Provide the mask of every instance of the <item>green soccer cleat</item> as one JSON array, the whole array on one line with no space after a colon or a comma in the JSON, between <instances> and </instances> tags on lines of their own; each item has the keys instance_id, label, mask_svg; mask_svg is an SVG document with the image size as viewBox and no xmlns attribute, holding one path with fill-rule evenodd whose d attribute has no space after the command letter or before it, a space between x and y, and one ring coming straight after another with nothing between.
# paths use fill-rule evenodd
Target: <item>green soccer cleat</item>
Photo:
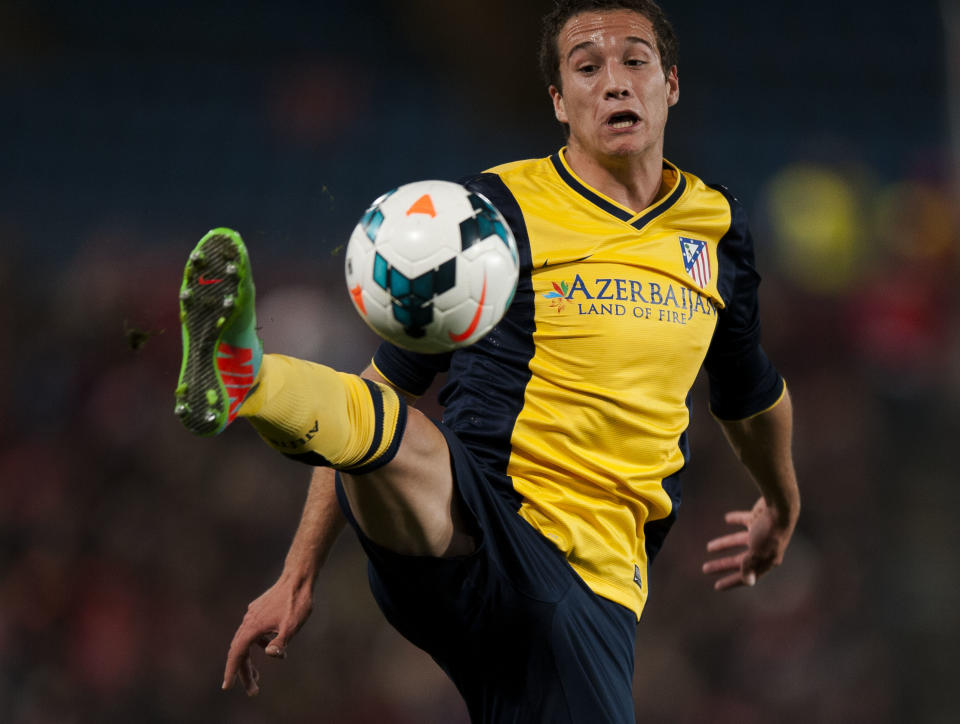
<instances>
[{"instance_id":1,"label":"green soccer cleat","mask_svg":"<svg viewBox=\"0 0 960 724\"><path fill-rule=\"evenodd\" d=\"M226 228L216 228L206 234L191 253L187 262L180 291L180 317L182 329L183 355L176 395L175 413L190 432L203 436L218 435L236 416L237 409L254 386L262 358L262 343L256 334L255 293L247 252L239 233Z\"/></svg>"}]
</instances>

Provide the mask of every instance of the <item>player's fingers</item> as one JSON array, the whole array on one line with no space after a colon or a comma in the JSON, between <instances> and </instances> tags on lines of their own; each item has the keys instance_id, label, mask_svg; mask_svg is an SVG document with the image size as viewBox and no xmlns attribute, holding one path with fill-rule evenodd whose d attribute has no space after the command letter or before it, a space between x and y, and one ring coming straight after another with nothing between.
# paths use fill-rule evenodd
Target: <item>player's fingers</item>
<instances>
[{"instance_id":1,"label":"player's fingers","mask_svg":"<svg viewBox=\"0 0 960 724\"><path fill-rule=\"evenodd\" d=\"M235 651L232 646L228 653L221 689L226 690L232 687L234 681L239 674L241 667L243 658L247 652Z\"/></svg>"},{"instance_id":2,"label":"player's fingers","mask_svg":"<svg viewBox=\"0 0 960 724\"><path fill-rule=\"evenodd\" d=\"M234 681L239 680L241 686L246 690L248 689L249 674L246 662L248 655L244 654L237 663L236 671L234 676L230 681L229 685L232 687Z\"/></svg>"},{"instance_id":3,"label":"player's fingers","mask_svg":"<svg viewBox=\"0 0 960 724\"><path fill-rule=\"evenodd\" d=\"M240 679L248 696L256 696L259 692L258 679L259 681L259 673L256 669L252 661L251 657L248 655L244 657L239 673Z\"/></svg>"},{"instance_id":4,"label":"player's fingers","mask_svg":"<svg viewBox=\"0 0 960 724\"><path fill-rule=\"evenodd\" d=\"M222 688L227 689L231 687L234 680L241 672L244 659L248 657L250 647L258 634L248 632L242 624L231 642L228 652L227 657Z\"/></svg>"},{"instance_id":5,"label":"player's fingers","mask_svg":"<svg viewBox=\"0 0 960 724\"><path fill-rule=\"evenodd\" d=\"M713 539L708 542L706 548L708 552L713 552L724 549L734 547L744 546L748 545L749 539L749 534L747 530L738 532Z\"/></svg>"},{"instance_id":6,"label":"player's fingers","mask_svg":"<svg viewBox=\"0 0 960 724\"><path fill-rule=\"evenodd\" d=\"M730 524L748 525L753 514L749 511L732 511L725 514L725 521Z\"/></svg>"},{"instance_id":7,"label":"player's fingers","mask_svg":"<svg viewBox=\"0 0 960 724\"><path fill-rule=\"evenodd\" d=\"M720 591L732 589L744 585L744 581L740 573L738 571L737 573L718 579L714 585L715 590Z\"/></svg>"},{"instance_id":8,"label":"player's fingers","mask_svg":"<svg viewBox=\"0 0 960 724\"><path fill-rule=\"evenodd\" d=\"M277 635L265 645L265 652L270 656L283 659L286 659L286 650L287 638L284 634L286 633L282 631L277 633Z\"/></svg>"},{"instance_id":9,"label":"player's fingers","mask_svg":"<svg viewBox=\"0 0 960 724\"><path fill-rule=\"evenodd\" d=\"M708 561L703 564L702 568L703 574L710 574L728 571L737 571L739 575L743 558L743 554L721 558Z\"/></svg>"},{"instance_id":10,"label":"player's fingers","mask_svg":"<svg viewBox=\"0 0 960 724\"><path fill-rule=\"evenodd\" d=\"M755 578L769 571L775 564L775 560L773 556L769 555L759 555L755 554L748 554L743 560L741 568L741 572L744 578L751 575Z\"/></svg>"},{"instance_id":11,"label":"player's fingers","mask_svg":"<svg viewBox=\"0 0 960 724\"><path fill-rule=\"evenodd\" d=\"M272 632L267 632L261 635L256 638L256 643L259 647L264 648L266 647L276 633L275 631L270 631Z\"/></svg>"}]
</instances>

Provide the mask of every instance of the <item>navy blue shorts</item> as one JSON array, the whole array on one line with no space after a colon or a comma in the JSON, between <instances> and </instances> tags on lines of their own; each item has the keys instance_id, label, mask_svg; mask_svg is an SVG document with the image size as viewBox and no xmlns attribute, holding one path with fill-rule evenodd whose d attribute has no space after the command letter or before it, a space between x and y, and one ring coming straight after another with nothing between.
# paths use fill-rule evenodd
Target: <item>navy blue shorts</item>
<instances>
[{"instance_id":1,"label":"navy blue shorts","mask_svg":"<svg viewBox=\"0 0 960 724\"><path fill-rule=\"evenodd\" d=\"M472 721L501 724L509 722L564 724L634 723L632 691L636 621L633 611L594 594L572 569L561 552L518 515L515 499L488 480L489 473L448 429L438 424L448 443L455 483L478 546L470 555L448 559L399 555L366 538L351 512L338 476L337 493L341 508L356 531L369 560L369 580L374 597L388 620L403 636L431 655L450 677L464 698Z\"/></svg>"}]
</instances>

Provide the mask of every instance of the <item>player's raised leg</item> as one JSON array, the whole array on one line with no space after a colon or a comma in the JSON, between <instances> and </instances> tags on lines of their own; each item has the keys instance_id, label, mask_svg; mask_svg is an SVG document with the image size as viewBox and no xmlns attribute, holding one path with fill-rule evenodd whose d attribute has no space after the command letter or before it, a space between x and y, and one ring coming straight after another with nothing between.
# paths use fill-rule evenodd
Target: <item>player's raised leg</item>
<instances>
[{"instance_id":1,"label":"player's raised leg","mask_svg":"<svg viewBox=\"0 0 960 724\"><path fill-rule=\"evenodd\" d=\"M463 553L472 543L461 531L455 507L448 449L441 433L417 411L408 411L406 402L389 385L292 357L263 354L256 334L255 295L247 252L238 233L227 229L214 229L202 238L187 262L180 298L184 348L175 411L189 431L199 435L217 435L236 417L246 417L266 442L280 453L308 464L328 466L342 471L352 509L365 533L380 544L403 554L433 555Z\"/></svg>"}]
</instances>

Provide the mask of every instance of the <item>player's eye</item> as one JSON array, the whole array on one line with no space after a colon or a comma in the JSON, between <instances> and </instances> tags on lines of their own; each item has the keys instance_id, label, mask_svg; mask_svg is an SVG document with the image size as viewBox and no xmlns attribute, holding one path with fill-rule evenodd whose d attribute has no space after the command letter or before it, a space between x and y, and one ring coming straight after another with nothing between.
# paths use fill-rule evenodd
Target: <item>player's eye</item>
<instances>
[{"instance_id":1,"label":"player's eye","mask_svg":"<svg viewBox=\"0 0 960 724\"><path fill-rule=\"evenodd\" d=\"M642 59L636 58L626 59L626 65L630 66L639 67L647 64L647 61Z\"/></svg>"},{"instance_id":2,"label":"player's eye","mask_svg":"<svg viewBox=\"0 0 960 724\"><path fill-rule=\"evenodd\" d=\"M585 64L578 67L577 71L581 73L588 74L594 72L598 69L598 66L594 64Z\"/></svg>"}]
</instances>

